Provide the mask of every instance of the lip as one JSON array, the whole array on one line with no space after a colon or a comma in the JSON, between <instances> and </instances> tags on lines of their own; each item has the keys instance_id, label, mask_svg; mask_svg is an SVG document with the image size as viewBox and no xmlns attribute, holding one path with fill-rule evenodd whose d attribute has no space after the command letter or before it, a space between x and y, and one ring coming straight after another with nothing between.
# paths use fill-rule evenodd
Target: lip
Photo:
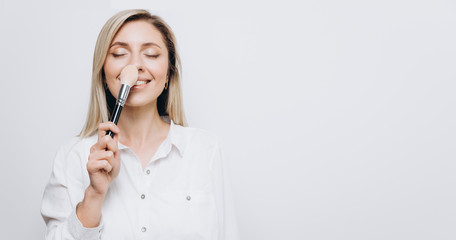
<instances>
[{"instance_id":1,"label":"lip","mask_svg":"<svg viewBox=\"0 0 456 240\"><path fill-rule=\"evenodd\" d=\"M134 85L129 89L132 90L139 90L144 88L148 86L152 80L150 79L142 79L140 78L136 81L149 81L145 84L139 85Z\"/></svg>"}]
</instances>

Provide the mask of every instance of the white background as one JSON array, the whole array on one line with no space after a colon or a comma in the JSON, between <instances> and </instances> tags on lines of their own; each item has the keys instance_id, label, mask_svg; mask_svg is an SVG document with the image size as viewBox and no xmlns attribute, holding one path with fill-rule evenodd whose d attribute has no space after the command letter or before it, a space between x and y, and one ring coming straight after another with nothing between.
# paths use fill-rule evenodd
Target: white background
<instances>
[{"instance_id":1,"label":"white background","mask_svg":"<svg viewBox=\"0 0 456 240\"><path fill-rule=\"evenodd\" d=\"M436 0L422 1L412 0L352 1L325 0L313 1L144 1L38 1L0 1L0 74L2 85L0 92L1 119L0 206L0 239L43 239L45 227L39 211L44 187L50 176L53 159L59 144L80 132L85 119L88 103L93 51L98 33L107 19L120 10L128 8L146 8L161 16L171 25L177 37L184 70L183 89L186 115L191 126L209 130L220 137L231 178L241 237L245 240L344 239L356 240L375 239L456 239L456 155L456 94L456 2Z\"/></svg>"}]
</instances>

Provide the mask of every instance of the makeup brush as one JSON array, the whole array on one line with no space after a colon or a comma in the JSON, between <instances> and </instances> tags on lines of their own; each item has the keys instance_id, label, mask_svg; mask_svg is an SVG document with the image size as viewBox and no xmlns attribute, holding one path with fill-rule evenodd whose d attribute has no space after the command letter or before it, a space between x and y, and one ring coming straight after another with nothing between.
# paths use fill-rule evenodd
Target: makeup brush
<instances>
[{"instance_id":1,"label":"makeup brush","mask_svg":"<svg viewBox=\"0 0 456 240\"><path fill-rule=\"evenodd\" d=\"M133 65L128 65L122 70L120 75L121 85L118 95L114 110L111 112L110 121L117 125L121 112L126 101L130 90L130 87L134 85L136 82L138 78L138 69ZM114 134L112 131L108 130L105 135L109 135L113 138Z\"/></svg>"}]
</instances>

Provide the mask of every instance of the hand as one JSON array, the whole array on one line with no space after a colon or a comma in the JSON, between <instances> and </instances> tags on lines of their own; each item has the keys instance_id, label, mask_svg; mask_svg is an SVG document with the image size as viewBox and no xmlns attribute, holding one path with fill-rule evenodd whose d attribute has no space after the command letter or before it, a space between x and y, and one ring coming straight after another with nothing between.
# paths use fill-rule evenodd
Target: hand
<instances>
[{"instance_id":1,"label":"hand","mask_svg":"<svg viewBox=\"0 0 456 240\"><path fill-rule=\"evenodd\" d=\"M104 197L108 190L111 183L119 173L120 169L120 154L118 148L118 139L120 131L118 127L112 121L99 124L98 128L98 142L92 146L90 150L90 154L88 158L87 169L90 179L90 183L89 188L92 188L93 192L97 195ZM110 130L115 134L113 139L105 133Z\"/></svg>"}]
</instances>

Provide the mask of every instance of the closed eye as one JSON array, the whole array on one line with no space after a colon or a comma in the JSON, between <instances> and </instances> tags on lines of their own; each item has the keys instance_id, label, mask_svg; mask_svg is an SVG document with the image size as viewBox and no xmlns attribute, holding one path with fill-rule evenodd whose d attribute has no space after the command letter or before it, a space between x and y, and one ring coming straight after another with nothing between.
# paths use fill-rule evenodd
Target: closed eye
<instances>
[{"instance_id":1,"label":"closed eye","mask_svg":"<svg viewBox=\"0 0 456 240\"><path fill-rule=\"evenodd\" d=\"M114 57L118 57L126 55L127 54L116 54L112 53L113 58Z\"/></svg>"},{"instance_id":2,"label":"closed eye","mask_svg":"<svg viewBox=\"0 0 456 240\"><path fill-rule=\"evenodd\" d=\"M151 55L145 54L147 57L156 58L160 56L161 55Z\"/></svg>"}]
</instances>

